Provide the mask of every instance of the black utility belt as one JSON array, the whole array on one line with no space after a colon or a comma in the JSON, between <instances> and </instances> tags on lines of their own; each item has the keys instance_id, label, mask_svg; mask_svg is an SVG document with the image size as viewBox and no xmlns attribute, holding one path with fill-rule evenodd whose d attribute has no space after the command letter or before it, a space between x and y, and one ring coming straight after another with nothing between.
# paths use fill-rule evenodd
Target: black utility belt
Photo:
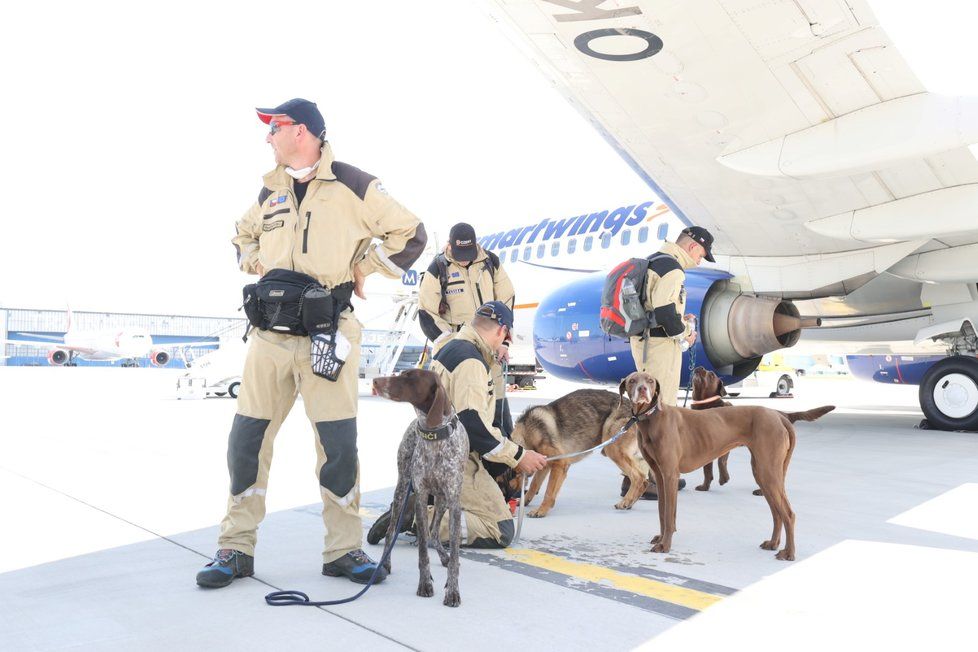
<instances>
[{"instance_id":1,"label":"black utility belt","mask_svg":"<svg viewBox=\"0 0 978 652\"><path fill-rule=\"evenodd\" d=\"M243 287L243 308L251 325L262 330L302 336L336 332L342 311L352 306L351 302L354 286L352 281L330 288L325 288L314 278L303 273L282 269L272 269L257 282Z\"/></svg>"}]
</instances>

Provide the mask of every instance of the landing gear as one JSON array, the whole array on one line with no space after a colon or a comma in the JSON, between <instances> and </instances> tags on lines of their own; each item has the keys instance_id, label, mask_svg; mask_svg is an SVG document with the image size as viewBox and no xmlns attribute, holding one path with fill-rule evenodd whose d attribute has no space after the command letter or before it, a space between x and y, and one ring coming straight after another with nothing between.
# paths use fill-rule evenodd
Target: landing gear
<instances>
[{"instance_id":1,"label":"landing gear","mask_svg":"<svg viewBox=\"0 0 978 652\"><path fill-rule=\"evenodd\" d=\"M927 429L978 431L978 358L967 355L954 355L935 363L925 374L919 389L919 401L925 418L920 427Z\"/></svg>"},{"instance_id":2,"label":"landing gear","mask_svg":"<svg viewBox=\"0 0 978 652\"><path fill-rule=\"evenodd\" d=\"M235 382L231 383L228 387L227 393L231 398L236 399L239 393L240 382Z\"/></svg>"},{"instance_id":3,"label":"landing gear","mask_svg":"<svg viewBox=\"0 0 978 652\"><path fill-rule=\"evenodd\" d=\"M776 386L776 391L770 394L768 398L784 398L791 397L794 383L790 376L784 373L778 380Z\"/></svg>"}]
</instances>

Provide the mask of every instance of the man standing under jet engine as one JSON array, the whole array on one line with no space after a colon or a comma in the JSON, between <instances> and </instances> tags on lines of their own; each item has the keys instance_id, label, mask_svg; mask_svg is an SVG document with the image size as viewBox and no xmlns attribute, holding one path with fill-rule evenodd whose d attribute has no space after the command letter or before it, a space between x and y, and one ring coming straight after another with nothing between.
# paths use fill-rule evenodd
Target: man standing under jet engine
<instances>
[{"instance_id":1,"label":"man standing under jet engine","mask_svg":"<svg viewBox=\"0 0 978 652\"><path fill-rule=\"evenodd\" d=\"M691 348L698 337L694 327L695 315L684 314L686 306L685 270L697 267L704 258L710 262L716 262L711 253L714 237L703 227L693 226L683 229L675 243L664 243L657 254L649 258L644 306L649 315L650 327L644 334L630 338L631 353L637 370L647 372L659 382L662 404L676 406L681 374L683 341ZM639 464L648 474L650 485L643 498L656 499L657 493L648 464L642 459ZM622 496L627 492L629 482L627 476L623 482ZM680 489L686 482L680 478Z\"/></svg>"},{"instance_id":2,"label":"man standing under jet engine","mask_svg":"<svg viewBox=\"0 0 978 652\"><path fill-rule=\"evenodd\" d=\"M322 573L366 584L377 565L361 549L362 534L357 447L357 386L361 331L349 300L352 292L363 298L364 279L375 271L393 279L401 276L420 257L427 239L424 227L416 217L389 196L376 178L348 164L335 161L325 134L324 120L315 103L297 97L273 108L257 109L259 119L271 127L265 141L273 148L277 168L265 175L258 199L238 223L234 242L241 270L268 279L306 274L307 283L320 284L319 297L329 297L329 365L320 366L322 353L309 336L281 332L271 327L253 329L228 448L230 495L219 535L217 556L197 574L198 586L225 587L235 578L253 575L257 529L265 514L265 495L275 435L292 407L297 393L302 393L306 414L314 427L318 474L326 529ZM301 314L309 313L309 300L296 311ZM378 568L376 582L386 578L386 570ZM283 290L269 290L269 303L276 293ZM312 365L313 353L320 356Z\"/></svg>"}]
</instances>

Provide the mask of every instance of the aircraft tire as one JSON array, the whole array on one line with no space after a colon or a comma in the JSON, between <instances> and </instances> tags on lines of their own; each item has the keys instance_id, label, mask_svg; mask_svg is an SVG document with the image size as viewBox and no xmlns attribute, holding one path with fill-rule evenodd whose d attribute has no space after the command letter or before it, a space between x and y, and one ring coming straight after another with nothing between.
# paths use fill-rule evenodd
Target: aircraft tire
<instances>
[{"instance_id":1,"label":"aircraft tire","mask_svg":"<svg viewBox=\"0 0 978 652\"><path fill-rule=\"evenodd\" d=\"M232 399L237 399L239 391L240 382L232 382L228 387L227 393Z\"/></svg>"},{"instance_id":2,"label":"aircraft tire","mask_svg":"<svg viewBox=\"0 0 978 652\"><path fill-rule=\"evenodd\" d=\"M958 355L948 357L935 363L925 374L919 388L919 403L929 427L933 429L956 431L978 431L978 358Z\"/></svg>"},{"instance_id":3,"label":"aircraft tire","mask_svg":"<svg viewBox=\"0 0 978 652\"><path fill-rule=\"evenodd\" d=\"M776 387L776 392L777 396L786 396L790 394L793 388L793 382L789 375L782 375L778 380Z\"/></svg>"}]
</instances>

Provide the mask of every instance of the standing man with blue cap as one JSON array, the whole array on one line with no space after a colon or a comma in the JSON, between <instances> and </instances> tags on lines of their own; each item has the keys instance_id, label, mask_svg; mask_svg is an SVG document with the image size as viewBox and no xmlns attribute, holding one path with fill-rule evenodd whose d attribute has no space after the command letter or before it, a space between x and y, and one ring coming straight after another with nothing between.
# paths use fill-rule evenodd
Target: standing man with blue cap
<instances>
[{"instance_id":1,"label":"standing man with blue cap","mask_svg":"<svg viewBox=\"0 0 978 652\"><path fill-rule=\"evenodd\" d=\"M274 439L299 393L313 429L325 529L322 574L366 583L377 566L361 549L362 533L357 446L357 384L362 326L352 313L351 294L364 298L364 279L375 272L396 279L409 269L424 249L428 237L420 220L389 196L378 179L350 165L335 161L325 134L324 118L314 103L297 97L276 107L257 109L259 119L270 127L266 139L273 151L277 168L265 175L257 200L236 225L235 246L241 271L263 277L255 288L262 299L262 282L298 280L305 300L294 305L273 302L279 289L266 292L264 304L278 310L273 316L259 312L248 315L253 327L227 453L231 487L214 559L197 574L197 585L213 588L227 586L234 578L253 575L257 529L265 514L265 497ZM292 310L301 316L306 333L287 332L276 319ZM312 325L324 331L315 335L307 320L314 295L319 308ZM380 567L375 581L383 581L387 572Z\"/></svg>"},{"instance_id":2,"label":"standing man with blue cap","mask_svg":"<svg viewBox=\"0 0 978 652\"><path fill-rule=\"evenodd\" d=\"M478 308L470 321L436 353L431 368L438 376L468 436L470 453L466 462L461 493L462 523L462 545L479 548L503 548L509 545L515 533L512 515L501 490L485 465L499 464L529 475L545 467L546 457L532 450L524 448L506 437L500 429L493 425L496 401L491 366L500 345L511 336L513 325L513 311L501 301L489 301ZM368 543L378 543L387 530L392 515L389 510L375 522L368 534ZM448 519L442 519L441 541L448 541ZM414 507L412 502L405 513L412 514ZM413 527L411 523L403 523L401 529Z\"/></svg>"}]
</instances>

